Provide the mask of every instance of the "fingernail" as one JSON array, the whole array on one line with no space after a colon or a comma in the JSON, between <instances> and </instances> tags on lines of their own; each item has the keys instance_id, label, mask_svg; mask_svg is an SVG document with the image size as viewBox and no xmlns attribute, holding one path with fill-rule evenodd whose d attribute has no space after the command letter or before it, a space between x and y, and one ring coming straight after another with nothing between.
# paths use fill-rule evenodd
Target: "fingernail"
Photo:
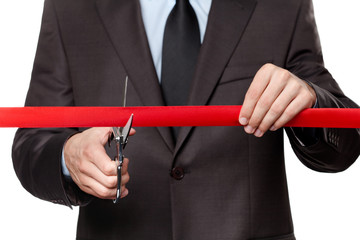
<instances>
[{"instance_id":1,"label":"fingernail","mask_svg":"<svg viewBox=\"0 0 360 240\"><path fill-rule=\"evenodd\" d=\"M241 125L247 125L248 123L248 122L247 118L242 117L242 119L241 117L239 121Z\"/></svg>"},{"instance_id":2,"label":"fingernail","mask_svg":"<svg viewBox=\"0 0 360 240\"><path fill-rule=\"evenodd\" d=\"M253 134L257 137L262 137L263 133L261 130L257 129L255 133Z\"/></svg>"},{"instance_id":3,"label":"fingernail","mask_svg":"<svg viewBox=\"0 0 360 240\"><path fill-rule=\"evenodd\" d=\"M253 134L255 130L255 129L248 125L245 127L244 126L245 131L249 134Z\"/></svg>"},{"instance_id":4,"label":"fingernail","mask_svg":"<svg viewBox=\"0 0 360 240\"><path fill-rule=\"evenodd\" d=\"M270 131L276 131L276 127L274 126L273 125L270 129Z\"/></svg>"}]
</instances>

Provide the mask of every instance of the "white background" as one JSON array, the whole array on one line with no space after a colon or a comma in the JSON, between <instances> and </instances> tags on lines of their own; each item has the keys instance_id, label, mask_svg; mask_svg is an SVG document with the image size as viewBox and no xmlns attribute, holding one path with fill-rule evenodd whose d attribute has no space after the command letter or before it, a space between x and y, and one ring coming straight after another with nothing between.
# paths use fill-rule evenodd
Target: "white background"
<instances>
[{"instance_id":1,"label":"white background","mask_svg":"<svg viewBox=\"0 0 360 240\"><path fill-rule=\"evenodd\" d=\"M323 174L311 171L302 165L295 157L286 141L286 160L291 203L296 237L300 240L316 240L320 239L335 240L360 239L360 163L356 162L352 167L343 173L335 174ZM0 129L0 239L75 239L77 217L78 209L72 210L68 208L42 201L32 196L23 189L14 173L11 158L11 146L15 129ZM20 0L12 1L0 0L0 107L11 106L23 106L28 86L34 58L42 13L43 1L39 0ZM360 3L356 0L314 0L315 14L322 43L325 61L326 65L347 95L359 104L360 100L360 78L359 74L360 40Z\"/></svg>"}]
</instances>

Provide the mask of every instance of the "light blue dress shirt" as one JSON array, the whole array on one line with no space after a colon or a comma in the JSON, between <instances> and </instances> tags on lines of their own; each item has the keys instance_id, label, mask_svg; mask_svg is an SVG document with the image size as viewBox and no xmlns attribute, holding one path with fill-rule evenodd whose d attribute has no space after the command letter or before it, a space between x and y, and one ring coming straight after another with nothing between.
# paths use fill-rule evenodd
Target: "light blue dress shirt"
<instances>
[{"instance_id":1,"label":"light blue dress shirt","mask_svg":"<svg viewBox=\"0 0 360 240\"><path fill-rule=\"evenodd\" d=\"M166 21L171 11L176 4L176 0L139 0L141 8L141 11L145 29L147 36L150 49L157 74L159 81L161 81L161 74L162 52L163 38ZM204 38L207 25L209 11L211 6L212 0L189 0L196 14L198 20L200 32L201 44ZM62 171L64 175L67 179L71 179L70 174L65 164L64 151L62 151Z\"/></svg>"}]
</instances>

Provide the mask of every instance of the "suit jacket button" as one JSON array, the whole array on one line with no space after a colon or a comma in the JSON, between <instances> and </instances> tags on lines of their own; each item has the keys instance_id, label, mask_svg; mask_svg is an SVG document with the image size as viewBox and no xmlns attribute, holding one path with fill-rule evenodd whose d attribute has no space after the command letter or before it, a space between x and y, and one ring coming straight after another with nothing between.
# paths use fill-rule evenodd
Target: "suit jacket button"
<instances>
[{"instance_id":1,"label":"suit jacket button","mask_svg":"<svg viewBox=\"0 0 360 240\"><path fill-rule=\"evenodd\" d=\"M180 167L176 167L172 169L170 174L171 176L172 177L177 180L179 180L183 179L183 178L185 174L184 169Z\"/></svg>"}]
</instances>

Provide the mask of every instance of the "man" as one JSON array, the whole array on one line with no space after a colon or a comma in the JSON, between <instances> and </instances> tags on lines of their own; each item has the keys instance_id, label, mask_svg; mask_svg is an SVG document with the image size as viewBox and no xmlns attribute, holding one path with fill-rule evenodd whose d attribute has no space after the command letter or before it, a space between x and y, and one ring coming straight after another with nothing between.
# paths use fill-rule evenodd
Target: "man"
<instances>
[{"instance_id":1,"label":"man","mask_svg":"<svg viewBox=\"0 0 360 240\"><path fill-rule=\"evenodd\" d=\"M113 153L105 152L104 147L110 132L110 128L74 129L20 129L15 138L13 156L15 169L24 187L39 198L66 205L81 205L77 235L78 239L288 239L294 239L286 182L283 154L283 132L278 130L297 113L307 107L358 107L354 102L345 97L323 64L310 0L293 0L289 1L213 0L209 1L191 1L199 22L202 45L198 54L192 80L187 99L189 105L244 105L238 120L245 126L245 132L239 127L188 127L179 129L175 142L170 128L139 128L126 149L126 154L132 161L126 160L122 178L122 200L116 206L109 199L114 199L116 188L116 165L109 158ZM26 105L77 106L120 106L124 78L129 75L128 106L149 106L164 105L164 82L159 65L163 65L153 37L154 29L164 31L166 19L161 22L161 16L169 15L174 3L169 1L153 3L163 6L149 11L149 1L103 0L94 1L46 0L38 49ZM359 155L359 132L355 129L306 129L288 128L287 132L295 152L304 164L317 171L335 172L345 170ZM152 16L159 17L160 25L151 24Z\"/></svg>"}]
</instances>

